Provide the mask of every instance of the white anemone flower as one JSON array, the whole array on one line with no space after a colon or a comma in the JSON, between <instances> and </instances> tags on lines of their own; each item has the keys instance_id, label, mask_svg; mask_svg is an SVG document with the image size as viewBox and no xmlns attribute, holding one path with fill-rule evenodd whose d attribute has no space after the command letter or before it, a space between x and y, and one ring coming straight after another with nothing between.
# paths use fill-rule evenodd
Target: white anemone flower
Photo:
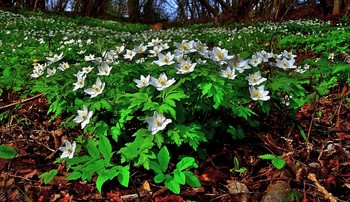
<instances>
[{"instance_id":1,"label":"white anemone flower","mask_svg":"<svg viewBox=\"0 0 350 202\"><path fill-rule=\"evenodd\" d=\"M249 64L255 67L256 67L260 64L262 63L262 58L258 56L255 54L255 56L254 54L250 60L249 59Z\"/></svg>"},{"instance_id":2,"label":"white anemone flower","mask_svg":"<svg viewBox=\"0 0 350 202\"><path fill-rule=\"evenodd\" d=\"M148 86L150 83L150 75L149 75L146 77L145 78L142 74L140 77L140 79L137 79L133 80L135 81L137 85L135 85L139 88L142 88Z\"/></svg>"},{"instance_id":3,"label":"white anemone flower","mask_svg":"<svg viewBox=\"0 0 350 202\"><path fill-rule=\"evenodd\" d=\"M91 116L92 118L93 113L92 111L88 111L87 107L84 104L83 106L83 110L79 110L77 111L78 115L79 116L77 116L72 120L76 123L81 123L81 129L83 129L90 121Z\"/></svg>"},{"instance_id":4,"label":"white anemone flower","mask_svg":"<svg viewBox=\"0 0 350 202\"><path fill-rule=\"evenodd\" d=\"M261 58L263 62L268 62L270 58L274 57L273 56L273 53L269 52L267 52L264 50L261 51L256 53L257 55L257 56Z\"/></svg>"},{"instance_id":5,"label":"white anemone flower","mask_svg":"<svg viewBox=\"0 0 350 202\"><path fill-rule=\"evenodd\" d=\"M176 63L173 60L175 56L176 55L174 55L169 52L165 55L161 53L158 53L158 60L156 61L154 61L154 63L160 66L169 65L174 64L172 63Z\"/></svg>"},{"instance_id":6,"label":"white anemone flower","mask_svg":"<svg viewBox=\"0 0 350 202\"><path fill-rule=\"evenodd\" d=\"M194 69L197 63L191 63L193 62L189 59L191 58L187 58L187 60L181 60L179 65L178 63L175 67L178 71L177 70L177 74L186 74L194 71Z\"/></svg>"},{"instance_id":7,"label":"white anemone flower","mask_svg":"<svg viewBox=\"0 0 350 202\"><path fill-rule=\"evenodd\" d=\"M131 61L136 54L136 52L135 51L129 50L127 48L126 53L125 55L124 53L124 59L129 59Z\"/></svg>"},{"instance_id":8,"label":"white anemone flower","mask_svg":"<svg viewBox=\"0 0 350 202\"><path fill-rule=\"evenodd\" d=\"M236 70L240 73L245 72L243 71L251 68L248 63L249 60L244 60L240 57L236 57L232 59L226 61L230 68L232 68Z\"/></svg>"},{"instance_id":9,"label":"white anemone flower","mask_svg":"<svg viewBox=\"0 0 350 202\"><path fill-rule=\"evenodd\" d=\"M172 122L172 120L170 119L166 119L165 115L159 114L155 111L153 117L146 117L146 120L149 125L148 127L148 131L149 129L153 135L157 133L159 131L164 130L167 125L168 124Z\"/></svg>"},{"instance_id":10,"label":"white anemone flower","mask_svg":"<svg viewBox=\"0 0 350 202\"><path fill-rule=\"evenodd\" d=\"M259 71L258 71L253 74L249 74L246 78L246 79L249 83L249 85L253 86L258 85L267 80L267 79L261 76L261 72Z\"/></svg>"},{"instance_id":11,"label":"white anemone flower","mask_svg":"<svg viewBox=\"0 0 350 202\"><path fill-rule=\"evenodd\" d=\"M109 75L112 68L113 67L110 67L107 63L103 61L98 67L98 69L99 73L96 75L103 75L107 76Z\"/></svg>"},{"instance_id":12,"label":"white anemone flower","mask_svg":"<svg viewBox=\"0 0 350 202\"><path fill-rule=\"evenodd\" d=\"M79 89L84 87L85 79L86 79L86 75L84 74L77 74L77 82L72 84L74 85L74 87L73 91L75 91Z\"/></svg>"},{"instance_id":13,"label":"white anemone flower","mask_svg":"<svg viewBox=\"0 0 350 202\"><path fill-rule=\"evenodd\" d=\"M151 77L151 82L150 84L156 87L158 91L161 91L175 83L176 80L173 78L170 80L169 81L165 73L161 73L158 79L153 77Z\"/></svg>"},{"instance_id":14,"label":"white anemone flower","mask_svg":"<svg viewBox=\"0 0 350 202\"><path fill-rule=\"evenodd\" d=\"M83 73L86 74L90 73L93 69L95 67L88 66L87 67L83 67L82 70Z\"/></svg>"},{"instance_id":15,"label":"white anemone flower","mask_svg":"<svg viewBox=\"0 0 350 202\"><path fill-rule=\"evenodd\" d=\"M287 58L283 58L282 60L278 59L276 59L276 66L280 68L285 70L288 69L293 69L297 67L294 65L295 61L295 59L292 59L288 60Z\"/></svg>"},{"instance_id":16,"label":"white anemone flower","mask_svg":"<svg viewBox=\"0 0 350 202\"><path fill-rule=\"evenodd\" d=\"M140 45L135 47L133 50L135 53L139 54L143 53L147 50L147 46L145 46L142 42Z\"/></svg>"},{"instance_id":17,"label":"white anemone flower","mask_svg":"<svg viewBox=\"0 0 350 202\"><path fill-rule=\"evenodd\" d=\"M152 39L150 43L149 41L147 46L149 47L158 46L158 44L159 44L163 41L160 39L159 41L158 36L156 39Z\"/></svg>"},{"instance_id":18,"label":"white anemone flower","mask_svg":"<svg viewBox=\"0 0 350 202\"><path fill-rule=\"evenodd\" d=\"M53 69L48 68L47 70L47 74L46 77L50 77L54 75L55 75L56 71L56 68L51 68Z\"/></svg>"},{"instance_id":19,"label":"white anemone flower","mask_svg":"<svg viewBox=\"0 0 350 202\"><path fill-rule=\"evenodd\" d=\"M281 53L278 57L284 57L288 59L293 59L298 56L296 54L295 56L292 52L288 52L287 50L285 50L282 52Z\"/></svg>"},{"instance_id":20,"label":"white anemone flower","mask_svg":"<svg viewBox=\"0 0 350 202\"><path fill-rule=\"evenodd\" d=\"M178 54L186 54L191 52L195 52L197 50L193 48L194 41L192 40L188 42L187 40L184 40L180 43L175 42L174 45L175 45L177 49L176 48L174 52Z\"/></svg>"},{"instance_id":21,"label":"white anemone flower","mask_svg":"<svg viewBox=\"0 0 350 202\"><path fill-rule=\"evenodd\" d=\"M227 67L226 70L222 70L220 71L220 75L225 78L227 78L231 80L233 80L237 75L235 74L235 70L233 67L232 69L229 67Z\"/></svg>"},{"instance_id":22,"label":"white anemone flower","mask_svg":"<svg viewBox=\"0 0 350 202\"><path fill-rule=\"evenodd\" d=\"M256 89L254 86L250 86L249 89L250 95L253 100L261 100L265 101L270 99L270 96L268 96L269 91L265 91L264 89L265 87L266 86L262 85L260 86Z\"/></svg>"},{"instance_id":23,"label":"white anemone flower","mask_svg":"<svg viewBox=\"0 0 350 202\"><path fill-rule=\"evenodd\" d=\"M234 58L234 56L230 56L228 55L228 51L226 49L222 49L218 47L214 47L212 51L209 52L209 56L210 55L212 60L214 61L218 61L218 62L226 60L230 60L230 59Z\"/></svg>"},{"instance_id":24,"label":"white anemone flower","mask_svg":"<svg viewBox=\"0 0 350 202\"><path fill-rule=\"evenodd\" d=\"M117 46L115 49L115 50L117 53L118 54L122 53L124 51L125 47L124 45L120 46Z\"/></svg>"},{"instance_id":25,"label":"white anemone flower","mask_svg":"<svg viewBox=\"0 0 350 202\"><path fill-rule=\"evenodd\" d=\"M95 59L95 55L93 54L89 54L89 55L84 57L84 60L87 61L94 61Z\"/></svg>"},{"instance_id":26,"label":"white anemone flower","mask_svg":"<svg viewBox=\"0 0 350 202\"><path fill-rule=\"evenodd\" d=\"M63 152L60 157L61 158L66 158L68 157L69 159L73 158L76 147L76 143L75 141L71 144L66 138L65 142L65 146L63 147L59 147L59 150Z\"/></svg>"},{"instance_id":27,"label":"white anemone flower","mask_svg":"<svg viewBox=\"0 0 350 202\"><path fill-rule=\"evenodd\" d=\"M96 97L97 95L101 94L105 86L105 83L103 82L101 82L100 78L97 78L96 82L92 87L92 88L85 89L84 92L90 95L90 98Z\"/></svg>"},{"instance_id":28,"label":"white anemone flower","mask_svg":"<svg viewBox=\"0 0 350 202\"><path fill-rule=\"evenodd\" d=\"M38 69L34 69L31 75L29 75L33 78L37 78L41 76L44 72L42 70Z\"/></svg>"},{"instance_id":29,"label":"white anemone flower","mask_svg":"<svg viewBox=\"0 0 350 202\"><path fill-rule=\"evenodd\" d=\"M64 56L63 57L63 53L62 51L60 55L55 54L53 57L46 57L46 59L53 63L61 60Z\"/></svg>"},{"instance_id":30,"label":"white anemone flower","mask_svg":"<svg viewBox=\"0 0 350 202\"><path fill-rule=\"evenodd\" d=\"M59 70L64 71L69 68L69 66L68 62L63 62L65 63L61 63L58 68Z\"/></svg>"},{"instance_id":31,"label":"white anemone flower","mask_svg":"<svg viewBox=\"0 0 350 202\"><path fill-rule=\"evenodd\" d=\"M196 41L198 42L194 42L193 45L194 49L201 55L205 57L209 56L208 55L208 47L200 41Z\"/></svg>"}]
</instances>

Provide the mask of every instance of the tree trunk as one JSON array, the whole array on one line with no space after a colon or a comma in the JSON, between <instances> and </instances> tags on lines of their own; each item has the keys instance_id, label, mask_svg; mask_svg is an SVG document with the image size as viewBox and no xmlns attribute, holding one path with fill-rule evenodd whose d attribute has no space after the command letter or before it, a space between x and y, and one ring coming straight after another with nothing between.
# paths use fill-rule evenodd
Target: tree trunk
<instances>
[{"instance_id":1,"label":"tree trunk","mask_svg":"<svg viewBox=\"0 0 350 202\"><path fill-rule=\"evenodd\" d=\"M334 0L333 8L333 12L332 15L335 16L340 16L341 1L342 0Z\"/></svg>"},{"instance_id":2,"label":"tree trunk","mask_svg":"<svg viewBox=\"0 0 350 202\"><path fill-rule=\"evenodd\" d=\"M140 9L139 9L140 7L139 0L128 0L128 12L129 18L131 22L138 22L140 17Z\"/></svg>"}]
</instances>

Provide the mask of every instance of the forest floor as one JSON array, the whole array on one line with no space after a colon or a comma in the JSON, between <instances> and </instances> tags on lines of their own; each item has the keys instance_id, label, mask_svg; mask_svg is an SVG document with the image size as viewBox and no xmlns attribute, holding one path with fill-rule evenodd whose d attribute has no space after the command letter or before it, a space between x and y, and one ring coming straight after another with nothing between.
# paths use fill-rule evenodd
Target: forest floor
<instances>
[{"instance_id":1,"label":"forest floor","mask_svg":"<svg viewBox=\"0 0 350 202\"><path fill-rule=\"evenodd\" d=\"M290 198L298 198L304 201L349 201L350 191L350 108L345 98L349 96L349 90L347 86L341 84L334 88L329 96L322 98L314 105L306 104L300 109L293 122L300 124L309 141L304 140L298 127L292 124L286 127L285 121L277 114L272 114L263 120L262 128L269 128L263 132L250 131L244 140L234 141L220 139L213 145L205 145L207 153L207 159L198 163L200 167L194 171L202 183L202 188L192 188L183 186L180 195L174 195L164 187L157 185L153 183L153 174L139 168L132 168L131 182L128 188L123 188L116 182L112 181L105 184L101 194L96 189L93 182L79 181L66 181L67 172L64 165L54 163L60 152L56 152L65 138L78 136L81 131L77 130L70 130L60 127L61 118L53 122L47 122L50 118L47 112L49 106L45 98L40 96L23 103L19 106L2 109L12 111L7 123L2 123L0 127L1 134L0 139L2 144L6 144L15 148L19 155L11 160L0 159L0 201L136 201L141 198L146 201L278 201L289 193ZM283 157L287 165L279 171L268 161L256 157L267 153L271 153ZM53 169L58 169L58 174L51 183L45 184L38 176ZM233 171L233 157L239 159L239 166L234 169L244 168L245 172L241 173ZM3 98L4 106L15 102L18 97L14 94L10 96L13 100Z\"/></svg>"}]
</instances>

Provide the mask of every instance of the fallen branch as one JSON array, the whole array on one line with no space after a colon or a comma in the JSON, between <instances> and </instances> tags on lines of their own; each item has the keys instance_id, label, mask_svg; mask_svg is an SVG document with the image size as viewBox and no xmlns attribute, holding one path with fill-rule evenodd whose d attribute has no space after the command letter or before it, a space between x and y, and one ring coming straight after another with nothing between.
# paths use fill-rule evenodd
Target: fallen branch
<instances>
[{"instance_id":1,"label":"fallen branch","mask_svg":"<svg viewBox=\"0 0 350 202\"><path fill-rule=\"evenodd\" d=\"M332 193L330 193L317 181L316 176L315 174L311 173L308 174L308 180L309 178L312 182L313 181L317 188L319 192L322 192L320 193L324 194L325 198L331 202L337 202L337 200L333 197Z\"/></svg>"},{"instance_id":2,"label":"fallen branch","mask_svg":"<svg viewBox=\"0 0 350 202\"><path fill-rule=\"evenodd\" d=\"M18 104L21 104L32 100L42 96L44 94L40 94L36 95L32 97L21 100L23 99L20 99L20 100L10 104L2 106L0 106L0 110L8 108L14 106Z\"/></svg>"}]
</instances>

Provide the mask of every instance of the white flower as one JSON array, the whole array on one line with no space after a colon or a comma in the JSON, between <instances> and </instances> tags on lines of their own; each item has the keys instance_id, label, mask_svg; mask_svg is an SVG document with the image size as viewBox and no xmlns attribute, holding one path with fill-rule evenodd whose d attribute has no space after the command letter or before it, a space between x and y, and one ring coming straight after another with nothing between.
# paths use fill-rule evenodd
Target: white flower
<instances>
[{"instance_id":1,"label":"white flower","mask_svg":"<svg viewBox=\"0 0 350 202\"><path fill-rule=\"evenodd\" d=\"M38 69L34 69L31 75L29 75L33 78L37 78L41 76L44 72L42 70Z\"/></svg>"},{"instance_id":2,"label":"white flower","mask_svg":"<svg viewBox=\"0 0 350 202\"><path fill-rule=\"evenodd\" d=\"M193 48L193 45L194 41L191 41L187 42L187 40L184 40L180 43L175 42L174 44L177 48L174 52L178 54L184 54L192 52L193 52L197 51Z\"/></svg>"},{"instance_id":3,"label":"white flower","mask_svg":"<svg viewBox=\"0 0 350 202\"><path fill-rule=\"evenodd\" d=\"M175 79L173 78L170 80L169 81L165 73L161 73L158 79L157 79L153 77L151 77L151 85L155 86L159 92L160 91L163 90L168 87L175 83Z\"/></svg>"},{"instance_id":4,"label":"white flower","mask_svg":"<svg viewBox=\"0 0 350 202\"><path fill-rule=\"evenodd\" d=\"M63 62L65 63L61 63L58 68L59 70L64 71L69 68L69 66L68 62Z\"/></svg>"},{"instance_id":5,"label":"white flower","mask_svg":"<svg viewBox=\"0 0 350 202\"><path fill-rule=\"evenodd\" d=\"M87 67L83 67L82 70L83 73L86 74L90 73L94 67L89 66Z\"/></svg>"},{"instance_id":6,"label":"white flower","mask_svg":"<svg viewBox=\"0 0 350 202\"><path fill-rule=\"evenodd\" d=\"M135 85L139 88L145 87L149 85L150 83L150 75L149 75L146 77L145 78L142 74L140 77L140 80L138 79L133 80L135 81L137 85Z\"/></svg>"},{"instance_id":7,"label":"white flower","mask_svg":"<svg viewBox=\"0 0 350 202\"><path fill-rule=\"evenodd\" d=\"M89 54L89 55L84 57L84 60L87 61L94 61L95 59L95 55L93 54Z\"/></svg>"},{"instance_id":8,"label":"white flower","mask_svg":"<svg viewBox=\"0 0 350 202\"><path fill-rule=\"evenodd\" d=\"M258 85L267 80L267 79L261 76L261 72L259 71L257 72L256 72L253 74L249 74L246 78L246 79L249 83L249 85L256 86L254 85Z\"/></svg>"},{"instance_id":9,"label":"white flower","mask_svg":"<svg viewBox=\"0 0 350 202\"><path fill-rule=\"evenodd\" d=\"M240 73L244 72L244 70L249 69L251 68L248 63L249 60L244 60L240 57L236 57L234 58L226 61L226 62L229 66L229 67L234 69L238 71Z\"/></svg>"},{"instance_id":10,"label":"white flower","mask_svg":"<svg viewBox=\"0 0 350 202\"><path fill-rule=\"evenodd\" d=\"M166 119L165 115L159 114L155 111L153 117L146 117L146 120L149 125L148 127L148 131L149 129L153 135L155 134L159 131L164 130L167 124L171 123L173 121L170 119Z\"/></svg>"},{"instance_id":11,"label":"white flower","mask_svg":"<svg viewBox=\"0 0 350 202\"><path fill-rule=\"evenodd\" d=\"M53 69L48 68L47 70L47 74L46 77L48 77L53 76L56 72L56 68L51 68Z\"/></svg>"},{"instance_id":12,"label":"white flower","mask_svg":"<svg viewBox=\"0 0 350 202\"><path fill-rule=\"evenodd\" d=\"M297 72L301 74L305 73L309 68L309 66L310 65L306 64L302 67L303 66L297 66L295 70L295 72Z\"/></svg>"},{"instance_id":13,"label":"white flower","mask_svg":"<svg viewBox=\"0 0 350 202\"><path fill-rule=\"evenodd\" d=\"M268 96L269 91L265 91L264 89L265 87L263 84L261 87L260 85L257 89L253 86L250 86L249 89L250 95L253 100L261 100L265 101L270 99L270 96Z\"/></svg>"},{"instance_id":14,"label":"white flower","mask_svg":"<svg viewBox=\"0 0 350 202\"><path fill-rule=\"evenodd\" d=\"M140 53L144 53L147 49L147 46L144 46L142 42L140 45L135 47L133 50L134 52L140 54Z\"/></svg>"},{"instance_id":15,"label":"white flower","mask_svg":"<svg viewBox=\"0 0 350 202\"><path fill-rule=\"evenodd\" d=\"M87 50L82 50L76 53L80 55L81 55L85 53L86 51Z\"/></svg>"},{"instance_id":16,"label":"white flower","mask_svg":"<svg viewBox=\"0 0 350 202\"><path fill-rule=\"evenodd\" d=\"M152 46L156 46L162 42L162 40L159 40L157 37L156 39L152 39L151 42L149 42L147 46L152 47Z\"/></svg>"},{"instance_id":17,"label":"white flower","mask_svg":"<svg viewBox=\"0 0 350 202\"><path fill-rule=\"evenodd\" d=\"M208 47L200 41L196 42L194 42L193 45L194 49L201 55L205 57L207 57L208 53Z\"/></svg>"},{"instance_id":18,"label":"white flower","mask_svg":"<svg viewBox=\"0 0 350 202\"><path fill-rule=\"evenodd\" d=\"M96 75L104 75L108 76L109 75L112 68L113 67L110 67L107 63L103 61L98 67L98 69L99 73Z\"/></svg>"},{"instance_id":19,"label":"white flower","mask_svg":"<svg viewBox=\"0 0 350 202\"><path fill-rule=\"evenodd\" d=\"M90 95L90 98L96 97L97 95L101 94L105 86L105 83L103 82L101 82L100 78L97 78L96 82L92 87L92 88L85 89L84 92Z\"/></svg>"},{"instance_id":20,"label":"white flower","mask_svg":"<svg viewBox=\"0 0 350 202\"><path fill-rule=\"evenodd\" d=\"M78 115L79 116L77 116L72 120L76 123L81 123L81 129L82 129L89 123L91 116L92 118L93 113L92 111L88 111L87 107L84 104L83 106L83 110L79 110L77 111Z\"/></svg>"},{"instance_id":21,"label":"white flower","mask_svg":"<svg viewBox=\"0 0 350 202\"><path fill-rule=\"evenodd\" d=\"M63 57L63 53L62 51L60 55L55 54L53 57L46 57L46 59L53 63L58 61L62 59L64 56Z\"/></svg>"},{"instance_id":22,"label":"white flower","mask_svg":"<svg viewBox=\"0 0 350 202\"><path fill-rule=\"evenodd\" d=\"M125 48L125 46L121 45L123 46L117 46L115 50L116 50L117 54L119 54L123 52Z\"/></svg>"},{"instance_id":23,"label":"white flower","mask_svg":"<svg viewBox=\"0 0 350 202\"><path fill-rule=\"evenodd\" d=\"M282 60L278 59L276 59L276 66L280 68L286 70L284 69L289 69L296 68L296 66L294 64L295 60L293 59L287 60L289 59L283 58Z\"/></svg>"},{"instance_id":24,"label":"white flower","mask_svg":"<svg viewBox=\"0 0 350 202\"><path fill-rule=\"evenodd\" d=\"M175 67L178 71L177 70L177 74L186 74L194 71L194 69L197 63L192 63L190 59L191 58L187 58L187 60L181 60L179 65L178 63Z\"/></svg>"},{"instance_id":25,"label":"white flower","mask_svg":"<svg viewBox=\"0 0 350 202\"><path fill-rule=\"evenodd\" d=\"M128 50L127 48L126 53L124 56L124 59L127 59L132 60L133 58L136 54L136 52L131 50Z\"/></svg>"},{"instance_id":26,"label":"white flower","mask_svg":"<svg viewBox=\"0 0 350 202\"><path fill-rule=\"evenodd\" d=\"M86 75L78 72L77 77L77 82L72 84L74 85L74 87L73 91L77 91L76 90L84 87L84 83L85 81Z\"/></svg>"},{"instance_id":27,"label":"white flower","mask_svg":"<svg viewBox=\"0 0 350 202\"><path fill-rule=\"evenodd\" d=\"M228 51L226 49L222 49L218 47L214 47L212 51L208 53L210 54L208 55L210 55L212 60L215 61L219 61L219 62L224 60L228 60L234 58L234 56L230 56L228 55Z\"/></svg>"},{"instance_id":28,"label":"white flower","mask_svg":"<svg viewBox=\"0 0 350 202\"><path fill-rule=\"evenodd\" d=\"M330 60L334 60L334 58L335 54L333 53L329 53L328 59Z\"/></svg>"},{"instance_id":29,"label":"white flower","mask_svg":"<svg viewBox=\"0 0 350 202\"><path fill-rule=\"evenodd\" d=\"M162 47L158 46L153 46L153 49L151 50L149 50L149 53L151 54L151 58L152 57L158 56L156 55L162 51Z\"/></svg>"},{"instance_id":30,"label":"white flower","mask_svg":"<svg viewBox=\"0 0 350 202\"><path fill-rule=\"evenodd\" d=\"M61 158L66 158L68 157L69 159L73 158L76 147L76 143L75 141L71 144L66 138L65 142L65 146L63 147L59 147L59 150L63 152L60 157Z\"/></svg>"},{"instance_id":31,"label":"white flower","mask_svg":"<svg viewBox=\"0 0 350 202\"><path fill-rule=\"evenodd\" d=\"M261 51L256 53L258 57L259 57L261 58L263 62L268 62L269 59L273 57L273 53L269 52L271 53L269 53L264 50Z\"/></svg>"},{"instance_id":32,"label":"white flower","mask_svg":"<svg viewBox=\"0 0 350 202\"><path fill-rule=\"evenodd\" d=\"M235 74L235 70L233 67L232 69L229 67L227 67L226 70L222 70L220 71L220 75L225 78L227 78L233 80L237 75Z\"/></svg>"},{"instance_id":33,"label":"white flower","mask_svg":"<svg viewBox=\"0 0 350 202\"><path fill-rule=\"evenodd\" d=\"M165 55L161 53L158 53L158 60L153 62L160 66L169 65L170 65L174 63L173 58L174 60L175 55L173 55L169 52Z\"/></svg>"},{"instance_id":34,"label":"white flower","mask_svg":"<svg viewBox=\"0 0 350 202\"><path fill-rule=\"evenodd\" d=\"M251 59L249 60L249 64L255 67L256 67L262 62L262 58L256 55L253 55Z\"/></svg>"},{"instance_id":35,"label":"white flower","mask_svg":"<svg viewBox=\"0 0 350 202\"><path fill-rule=\"evenodd\" d=\"M285 50L277 57L284 57L288 59L293 59L297 56L292 53L293 52L288 52L287 50Z\"/></svg>"}]
</instances>

